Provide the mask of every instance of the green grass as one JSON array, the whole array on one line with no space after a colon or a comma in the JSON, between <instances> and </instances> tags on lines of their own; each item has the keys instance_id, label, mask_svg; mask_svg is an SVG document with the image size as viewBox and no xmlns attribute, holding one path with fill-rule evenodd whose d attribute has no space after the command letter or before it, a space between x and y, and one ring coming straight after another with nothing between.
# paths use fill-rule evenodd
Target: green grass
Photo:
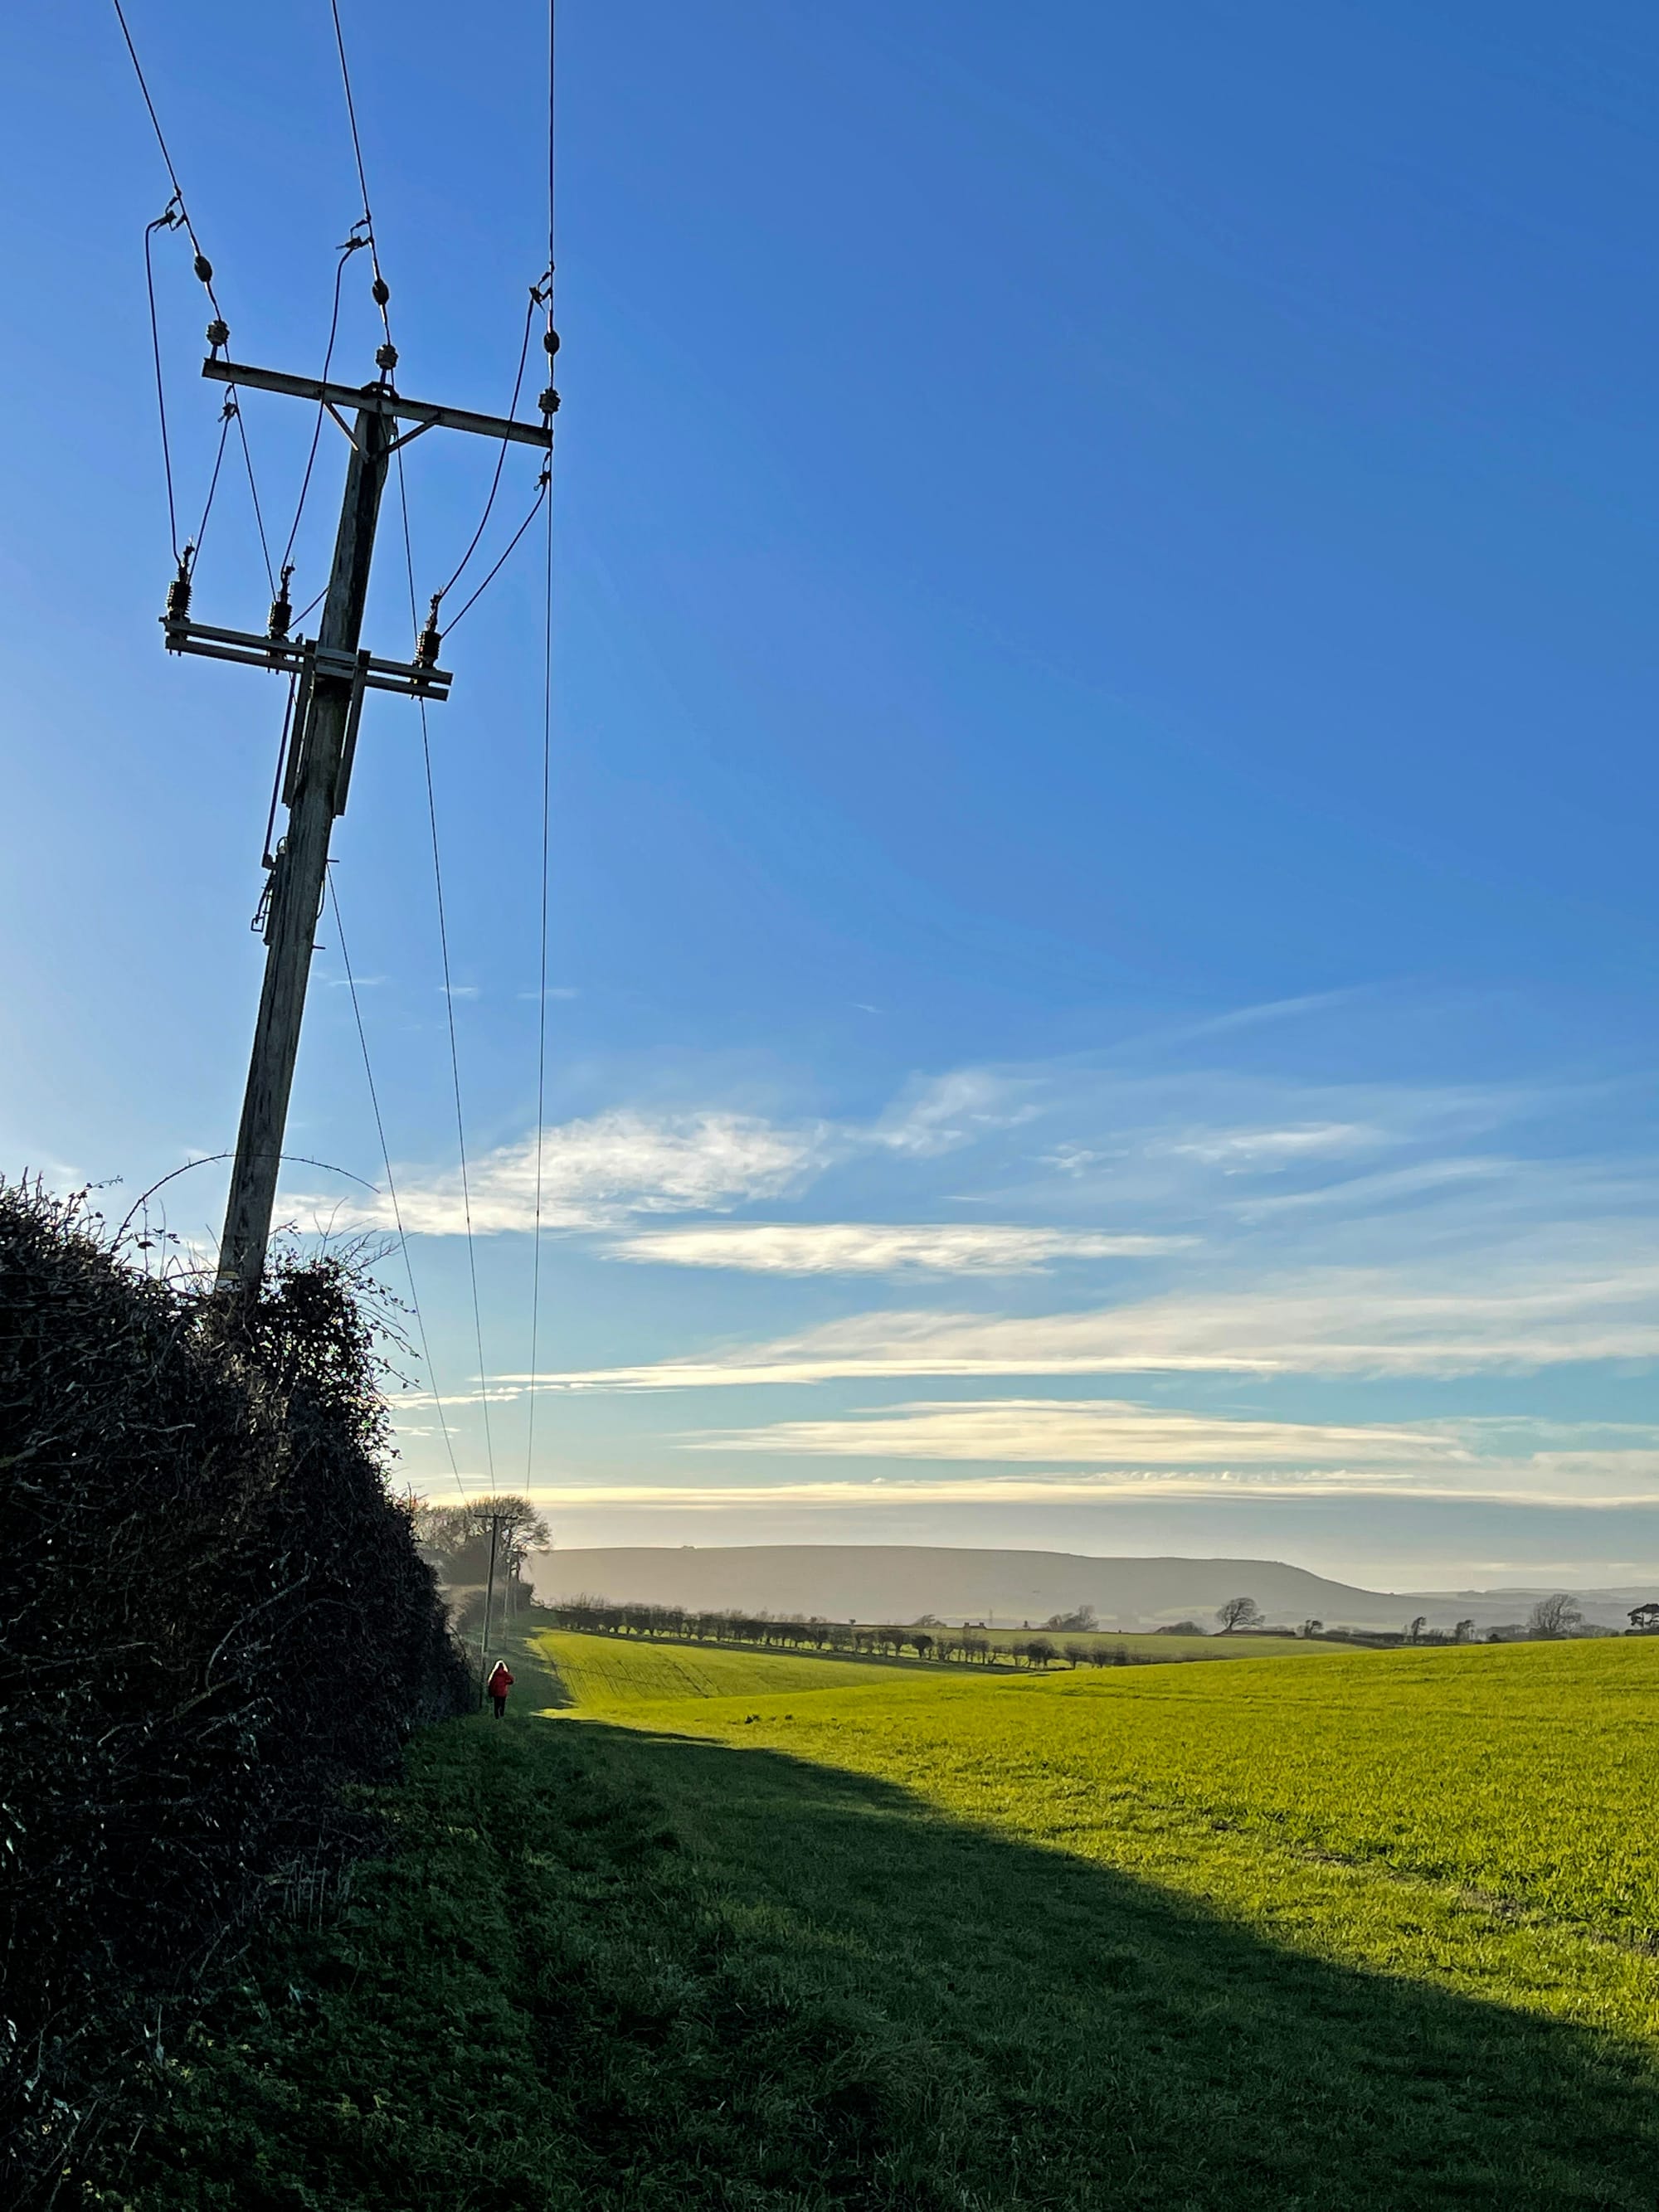
<instances>
[{"instance_id":1,"label":"green grass","mask_svg":"<svg viewBox=\"0 0 1659 2212\"><path fill-rule=\"evenodd\" d=\"M653 1727L769 1742L816 1760L903 1783L951 1815L988 1821L1035 1842L1222 1894L1221 1860L1272 1858L1275 1887L1296 1888L1288 1869L1331 1863L1486 1893L1506 1917L1522 1907L1620 1942L1646 1944L1659 1937L1659 1863L1649 1810L1659 1780L1659 1651L1638 1641L1359 1654L1312 1671L1270 1661L1235 1663L1219 1677L1188 1668L975 1680L937 1678L818 1700L787 1719L778 1698L652 1706Z\"/></svg>"},{"instance_id":2,"label":"green grass","mask_svg":"<svg viewBox=\"0 0 1659 2212\"><path fill-rule=\"evenodd\" d=\"M526 1711L429 1732L386 1804L395 1849L363 1874L344 1920L319 1936L271 1936L173 2069L173 2103L102 2201L152 2212L1331 2212L1653 2207L1659 2160L1655 1854L1649 1845L1659 1653L1632 1644L1361 1656L1313 1669L1273 1662L1028 1679L905 1670L803 1691L799 1661L720 1651L750 1670L740 1692L661 1699L663 1647L605 1640L605 1668L552 1640L582 1699L556 1719L518 1662Z\"/></svg>"},{"instance_id":3,"label":"green grass","mask_svg":"<svg viewBox=\"0 0 1659 2212\"><path fill-rule=\"evenodd\" d=\"M552 1631L538 1633L532 1639L536 1650L553 1664L568 1697L583 1709L613 1711L642 1702L758 1694L796 1694L892 1680L893 1665L788 1654L773 1655L740 1647L670 1643Z\"/></svg>"}]
</instances>

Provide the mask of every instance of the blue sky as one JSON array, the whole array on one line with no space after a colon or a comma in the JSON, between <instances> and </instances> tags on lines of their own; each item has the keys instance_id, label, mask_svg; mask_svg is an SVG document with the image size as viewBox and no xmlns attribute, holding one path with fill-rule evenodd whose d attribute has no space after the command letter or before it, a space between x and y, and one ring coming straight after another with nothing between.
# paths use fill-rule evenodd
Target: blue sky
<instances>
[{"instance_id":1,"label":"blue sky","mask_svg":"<svg viewBox=\"0 0 1659 2212\"><path fill-rule=\"evenodd\" d=\"M405 1468L434 1495L471 1486L495 1478L545 1496L563 1541L918 1540L1280 1556L1371 1583L1632 1580L1659 1571L1653 890L1656 27L1635 5L1097 6L568 4L561 10L552 871L540 1392L526 1456L538 971L541 581L534 535L446 649L455 691L431 716L488 1382L475 1350L417 727L405 704L370 705L335 868L433 1361L399 1406ZM157 1176L233 1141L259 969L252 915L281 700L257 673L164 658L155 625L169 571L141 241L167 189L112 15L77 0L5 24L6 793L0 916L0 1164L102 1182L116 1213ZM434 6L350 0L344 20L405 392L501 408L544 235L544 19L509 7L477 40ZM240 357L299 370L319 366L336 248L360 211L325 6L265 17L132 0L129 14ZM291 1149L383 1182L337 933L324 925L290 1128ZM183 241L161 236L157 284L182 507L199 506L217 423ZM434 434L408 456L416 589L435 590L472 532L494 453ZM198 617L258 627L267 596L245 485L228 472L198 572ZM273 534L285 535L312 424L297 404L250 396L245 415ZM343 1176L293 1169L284 1210L309 1231L383 1224L386 1204ZM401 655L410 628L396 516L384 536L367 638ZM299 538L298 602L320 586L341 464L332 432ZM376 333L362 257L349 266L337 374L368 376ZM168 1186L171 1229L210 1243L224 1170L207 1165ZM528 453L504 477L507 527L534 489Z\"/></svg>"}]
</instances>

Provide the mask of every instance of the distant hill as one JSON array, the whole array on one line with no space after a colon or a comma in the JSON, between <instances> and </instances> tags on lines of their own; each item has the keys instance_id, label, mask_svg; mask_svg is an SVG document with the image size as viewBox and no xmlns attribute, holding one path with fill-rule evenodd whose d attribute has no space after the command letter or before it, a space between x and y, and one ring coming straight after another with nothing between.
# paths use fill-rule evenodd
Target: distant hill
<instances>
[{"instance_id":1,"label":"distant hill","mask_svg":"<svg viewBox=\"0 0 1659 2212\"><path fill-rule=\"evenodd\" d=\"M1104 1625L1128 1629L1192 1618L1206 1623L1226 1597L1254 1596L1272 1621L1296 1625L1311 1615L1331 1625L1394 1628L1420 1613L1436 1628L1472 1617L1480 1629L1523 1620L1535 1600L1563 1584L1483 1591L1378 1592L1342 1583L1281 1562L1242 1559L1104 1558L1048 1552L911 1547L796 1545L729 1547L626 1547L557 1550L535 1554L529 1566L537 1596L546 1601L586 1594L629 1601L819 1614L832 1619L909 1620L925 1613L1016 1626L1091 1604ZM1659 1593L1659 1581L1626 1589L1574 1590L1589 1619L1622 1626L1627 1607Z\"/></svg>"}]
</instances>

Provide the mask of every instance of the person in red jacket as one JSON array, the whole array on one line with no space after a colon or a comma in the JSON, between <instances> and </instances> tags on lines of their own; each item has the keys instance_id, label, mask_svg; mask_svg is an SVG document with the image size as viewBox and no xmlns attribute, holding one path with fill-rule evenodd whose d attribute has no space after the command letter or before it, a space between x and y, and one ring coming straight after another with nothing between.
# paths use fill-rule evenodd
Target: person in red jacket
<instances>
[{"instance_id":1,"label":"person in red jacket","mask_svg":"<svg viewBox=\"0 0 1659 2212\"><path fill-rule=\"evenodd\" d=\"M499 1720L504 1717L508 1692L515 1680L503 1662L498 1661L488 1680L486 1687L492 1704L495 1717Z\"/></svg>"}]
</instances>

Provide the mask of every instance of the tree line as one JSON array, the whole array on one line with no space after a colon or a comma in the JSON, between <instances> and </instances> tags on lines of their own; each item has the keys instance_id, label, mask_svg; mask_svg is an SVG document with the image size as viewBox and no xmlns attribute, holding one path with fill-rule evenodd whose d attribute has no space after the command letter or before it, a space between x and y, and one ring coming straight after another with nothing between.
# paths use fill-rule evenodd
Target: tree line
<instances>
[{"instance_id":1,"label":"tree line","mask_svg":"<svg viewBox=\"0 0 1659 2212\"><path fill-rule=\"evenodd\" d=\"M600 1596L576 1595L535 1608L539 1617L562 1629L614 1636L750 1645L755 1648L896 1659L910 1654L918 1661L994 1667L1006 1665L1043 1670L1062 1662L1073 1668L1148 1663L1146 1658L1118 1645L1034 1635L1022 1641L1004 1641L969 1626L956 1629L931 1617L912 1624L868 1624L832 1621L821 1616L721 1609L694 1610L667 1604L616 1603Z\"/></svg>"}]
</instances>

